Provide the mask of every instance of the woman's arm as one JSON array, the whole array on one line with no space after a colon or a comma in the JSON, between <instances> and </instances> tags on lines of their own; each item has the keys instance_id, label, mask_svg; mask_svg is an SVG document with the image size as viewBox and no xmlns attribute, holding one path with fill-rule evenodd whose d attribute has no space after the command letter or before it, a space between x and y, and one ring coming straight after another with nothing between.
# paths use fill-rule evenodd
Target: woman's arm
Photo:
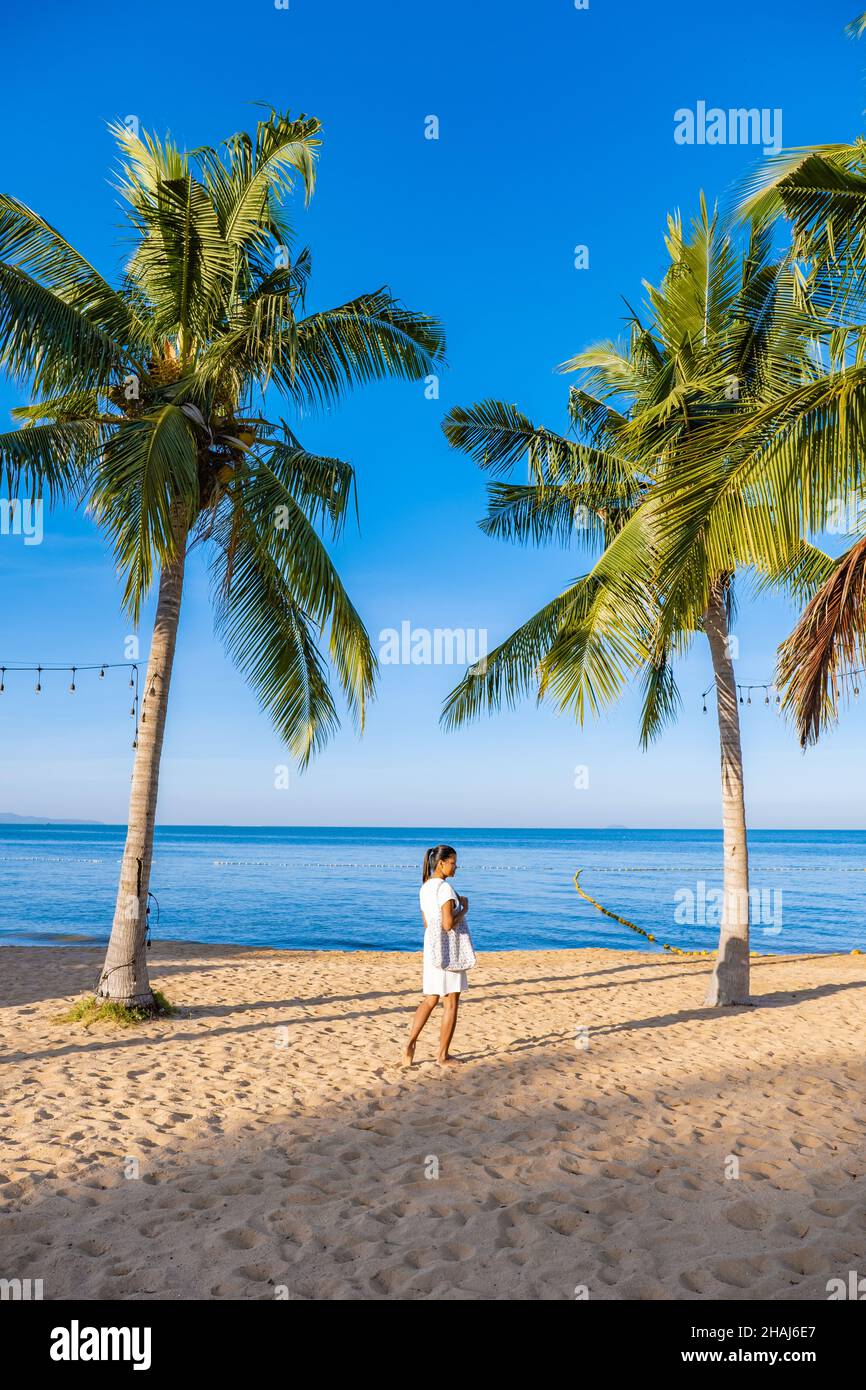
<instances>
[{"instance_id":1,"label":"woman's arm","mask_svg":"<svg viewBox=\"0 0 866 1390\"><path fill-rule=\"evenodd\" d=\"M450 931L457 926L468 910L468 898L461 901L450 898L441 905L441 922L443 930Z\"/></svg>"}]
</instances>

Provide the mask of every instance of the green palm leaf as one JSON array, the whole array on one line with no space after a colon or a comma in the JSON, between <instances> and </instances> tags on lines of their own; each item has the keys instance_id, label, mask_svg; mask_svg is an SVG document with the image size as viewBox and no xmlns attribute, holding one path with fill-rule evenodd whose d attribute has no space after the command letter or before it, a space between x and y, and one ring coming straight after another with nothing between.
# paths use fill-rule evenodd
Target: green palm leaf
<instances>
[{"instance_id":1,"label":"green palm leaf","mask_svg":"<svg viewBox=\"0 0 866 1390\"><path fill-rule=\"evenodd\" d=\"M176 548L173 509L180 507L190 521L199 509L198 451L191 421L179 406L168 404L128 423L111 435L103 450L100 467L94 483L91 502L92 511L113 542L118 569L125 578L123 602L134 620L139 617L141 603L151 586L157 569L171 559Z\"/></svg>"},{"instance_id":2,"label":"green palm leaf","mask_svg":"<svg viewBox=\"0 0 866 1390\"><path fill-rule=\"evenodd\" d=\"M16 266L0 262L0 367L18 381L29 380L35 392L50 394L98 388L107 390L122 353L121 346L77 308Z\"/></svg>"},{"instance_id":3,"label":"green palm leaf","mask_svg":"<svg viewBox=\"0 0 866 1390\"><path fill-rule=\"evenodd\" d=\"M0 435L0 473L10 496L25 492L34 497L46 494L53 502L66 494L83 491L97 461L102 435L101 427L92 420L84 419L34 425Z\"/></svg>"},{"instance_id":4,"label":"green palm leaf","mask_svg":"<svg viewBox=\"0 0 866 1390\"><path fill-rule=\"evenodd\" d=\"M0 261L13 263L26 272L115 341L142 346L148 342L148 328L137 316L133 308L57 230L19 200L0 193Z\"/></svg>"},{"instance_id":5,"label":"green palm leaf","mask_svg":"<svg viewBox=\"0 0 866 1390\"><path fill-rule=\"evenodd\" d=\"M278 566L253 529L242 518L230 552L218 543L212 562L216 630L236 664L249 681L276 729L303 767L337 729L339 721L327 679L327 670L317 648L314 626L293 595ZM226 573L229 553L232 559L230 579Z\"/></svg>"},{"instance_id":6,"label":"green palm leaf","mask_svg":"<svg viewBox=\"0 0 866 1390\"><path fill-rule=\"evenodd\" d=\"M417 380L433 372L444 359L444 337L440 326L434 318L404 308L385 287L335 308L303 318L287 336L279 362L275 364L274 375L288 395L299 402L326 405L335 401L348 388L389 377Z\"/></svg>"}]
</instances>

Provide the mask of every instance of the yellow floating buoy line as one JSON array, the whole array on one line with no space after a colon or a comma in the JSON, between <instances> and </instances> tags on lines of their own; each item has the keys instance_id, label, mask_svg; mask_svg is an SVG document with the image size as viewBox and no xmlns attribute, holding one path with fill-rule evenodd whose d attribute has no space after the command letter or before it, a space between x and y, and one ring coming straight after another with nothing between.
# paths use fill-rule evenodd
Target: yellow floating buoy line
<instances>
[{"instance_id":1,"label":"yellow floating buoy line","mask_svg":"<svg viewBox=\"0 0 866 1390\"><path fill-rule=\"evenodd\" d=\"M666 943L659 943L654 935L626 919L610 911L589 895L580 887L580 879L581 869L574 874L573 883L578 894L603 914L641 935L651 943L661 945L663 950L674 954L707 957L715 955L715 951L707 950L689 950Z\"/></svg>"},{"instance_id":2,"label":"yellow floating buoy line","mask_svg":"<svg viewBox=\"0 0 866 1390\"><path fill-rule=\"evenodd\" d=\"M656 936L606 908L582 889L579 881L582 870L577 870L574 875L573 880L575 888L578 894L603 914L641 935L650 942L661 946L664 951L679 955L708 957L717 955L716 951L708 950L689 950L666 943L658 943ZM860 948L852 948L850 954L857 955L864 954ZM750 951L750 956L758 956L762 953Z\"/></svg>"}]
</instances>

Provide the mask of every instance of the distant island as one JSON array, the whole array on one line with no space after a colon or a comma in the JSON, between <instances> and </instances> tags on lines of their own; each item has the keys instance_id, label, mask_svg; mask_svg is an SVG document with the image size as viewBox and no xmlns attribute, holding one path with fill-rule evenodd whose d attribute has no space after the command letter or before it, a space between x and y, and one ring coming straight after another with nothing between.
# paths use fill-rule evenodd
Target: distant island
<instances>
[{"instance_id":1,"label":"distant island","mask_svg":"<svg viewBox=\"0 0 866 1390\"><path fill-rule=\"evenodd\" d=\"M89 820L54 819L45 817L23 816L8 812L0 812L0 824L23 824L46 825L97 825L103 823Z\"/></svg>"}]
</instances>

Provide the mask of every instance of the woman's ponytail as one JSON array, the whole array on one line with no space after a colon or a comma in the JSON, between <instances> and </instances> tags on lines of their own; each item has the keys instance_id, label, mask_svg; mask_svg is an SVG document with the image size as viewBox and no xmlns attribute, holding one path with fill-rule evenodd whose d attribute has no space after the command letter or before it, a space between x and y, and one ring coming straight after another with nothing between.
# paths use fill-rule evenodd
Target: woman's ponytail
<instances>
[{"instance_id":1,"label":"woman's ponytail","mask_svg":"<svg viewBox=\"0 0 866 1390\"><path fill-rule=\"evenodd\" d=\"M456 856L456 851L452 846L440 845L427 850L424 856L422 864L422 884L429 879L440 862Z\"/></svg>"}]
</instances>

